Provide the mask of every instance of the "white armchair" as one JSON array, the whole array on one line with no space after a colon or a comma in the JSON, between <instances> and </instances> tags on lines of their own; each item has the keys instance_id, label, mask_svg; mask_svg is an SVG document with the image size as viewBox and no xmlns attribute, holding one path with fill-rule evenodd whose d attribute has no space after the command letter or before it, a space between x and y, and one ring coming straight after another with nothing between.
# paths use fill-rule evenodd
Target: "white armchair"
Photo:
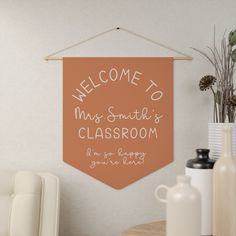
<instances>
[{"instance_id":1,"label":"white armchair","mask_svg":"<svg viewBox=\"0 0 236 236\"><path fill-rule=\"evenodd\" d=\"M21 171L16 173L4 172L0 172L0 236L58 236L59 220L59 210L60 194L59 181L57 177L48 173L41 173L35 174L28 171Z\"/></svg>"}]
</instances>

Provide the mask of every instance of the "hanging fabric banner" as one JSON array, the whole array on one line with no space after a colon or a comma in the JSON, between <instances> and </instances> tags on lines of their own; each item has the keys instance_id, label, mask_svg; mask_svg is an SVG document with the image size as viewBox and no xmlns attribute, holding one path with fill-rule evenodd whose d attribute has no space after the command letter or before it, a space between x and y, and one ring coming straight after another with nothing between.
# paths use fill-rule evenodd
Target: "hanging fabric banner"
<instances>
[{"instance_id":1,"label":"hanging fabric banner","mask_svg":"<svg viewBox=\"0 0 236 236\"><path fill-rule=\"evenodd\" d=\"M123 57L109 58L101 57L97 58L63 58L63 158L65 162L93 177L115 188L120 189L166 165L173 160L173 58L140 57L136 58Z\"/></svg>"}]
</instances>

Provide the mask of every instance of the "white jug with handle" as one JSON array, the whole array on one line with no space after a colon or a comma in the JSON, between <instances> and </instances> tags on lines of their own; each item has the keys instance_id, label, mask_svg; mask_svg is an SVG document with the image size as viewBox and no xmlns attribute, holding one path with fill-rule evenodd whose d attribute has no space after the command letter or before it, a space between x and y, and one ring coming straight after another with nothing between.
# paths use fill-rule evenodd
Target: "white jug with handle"
<instances>
[{"instance_id":1,"label":"white jug with handle","mask_svg":"<svg viewBox=\"0 0 236 236\"><path fill-rule=\"evenodd\" d=\"M178 176L176 185L170 188L168 186L162 185L158 186L155 191L155 195L157 199L161 202L166 203L167 212L166 235L169 236L201 236L201 197L200 193L196 188L191 185L191 178L188 176ZM166 199L159 196L161 190L167 191L167 195Z\"/></svg>"}]
</instances>

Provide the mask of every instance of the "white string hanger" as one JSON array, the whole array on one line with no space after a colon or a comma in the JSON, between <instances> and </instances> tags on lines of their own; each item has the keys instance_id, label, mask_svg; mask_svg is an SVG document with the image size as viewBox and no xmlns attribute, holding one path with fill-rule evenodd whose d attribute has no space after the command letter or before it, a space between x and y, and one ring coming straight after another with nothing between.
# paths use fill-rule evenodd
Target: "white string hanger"
<instances>
[{"instance_id":1,"label":"white string hanger","mask_svg":"<svg viewBox=\"0 0 236 236\"><path fill-rule=\"evenodd\" d=\"M52 60L63 60L63 57L61 56L55 56L58 54L85 43L101 36L109 33L113 31L123 31L127 33L143 39L149 42L174 52L180 55L181 56L176 56L172 58L175 60L192 60L193 58L189 55L180 51L170 47L164 44L151 39L135 32L129 30L122 27L117 27L99 33L84 40L78 42L67 47L61 49L45 57L46 62L47 61Z\"/></svg>"}]
</instances>

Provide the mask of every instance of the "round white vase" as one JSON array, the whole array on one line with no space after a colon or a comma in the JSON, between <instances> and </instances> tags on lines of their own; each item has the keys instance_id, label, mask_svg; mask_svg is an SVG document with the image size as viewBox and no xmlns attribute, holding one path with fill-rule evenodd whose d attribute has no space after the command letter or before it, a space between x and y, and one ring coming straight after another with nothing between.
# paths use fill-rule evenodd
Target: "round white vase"
<instances>
[{"instance_id":1,"label":"round white vase","mask_svg":"<svg viewBox=\"0 0 236 236\"><path fill-rule=\"evenodd\" d=\"M223 144L223 129L224 127L228 127L232 128L232 142L233 156L236 157L236 123L208 123L208 147L210 150L210 157L214 159L218 159L221 156Z\"/></svg>"},{"instance_id":2,"label":"round white vase","mask_svg":"<svg viewBox=\"0 0 236 236\"><path fill-rule=\"evenodd\" d=\"M201 236L201 195L198 189L197 189L191 185L191 176L178 176L176 185L170 188L165 185L160 185L156 188L155 193L156 198L161 202L166 203L166 218L167 216L166 225L166 236ZM159 194L162 189L167 191L167 197L163 199Z\"/></svg>"}]
</instances>

